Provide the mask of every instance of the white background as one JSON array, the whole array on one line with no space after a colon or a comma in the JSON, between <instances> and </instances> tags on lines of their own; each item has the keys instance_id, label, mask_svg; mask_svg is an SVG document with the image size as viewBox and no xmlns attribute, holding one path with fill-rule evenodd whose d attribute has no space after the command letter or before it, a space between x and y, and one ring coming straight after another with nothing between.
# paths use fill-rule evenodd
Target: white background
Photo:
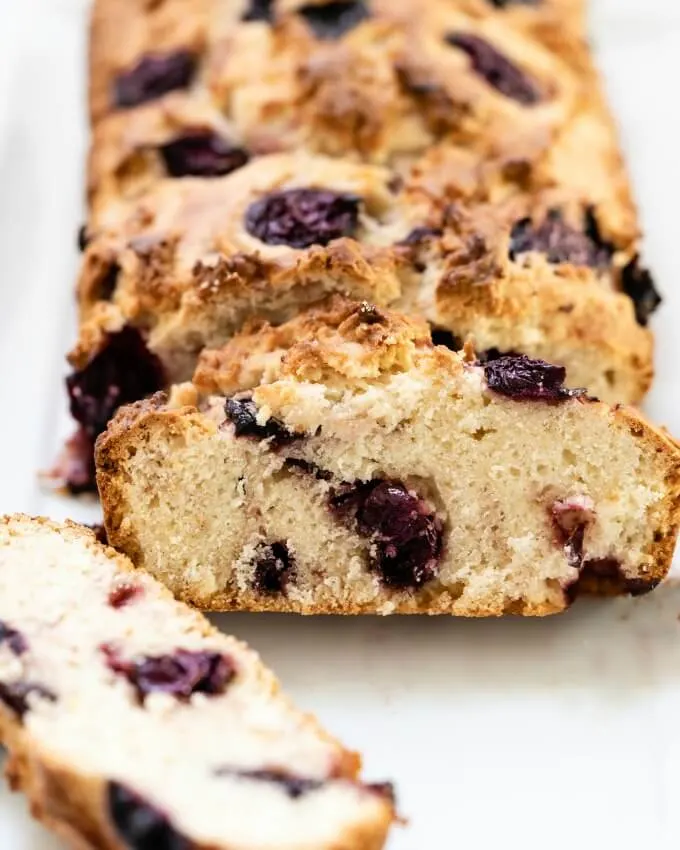
<instances>
[{"instance_id":1,"label":"white background","mask_svg":"<svg viewBox=\"0 0 680 850\"><path fill-rule=\"evenodd\" d=\"M446 619L346 619L229 615L217 620L258 649L302 706L317 712L330 729L366 754L366 773L374 780L394 778L409 826L394 833L389 850L467 850L516 845L525 848L679 848L680 837L680 582L672 582L643 600L578 604L567 616L545 621L458 622ZM74 338L73 286L77 263L74 234L82 218L82 165L84 153L85 0L0 0L0 364L0 508L94 520L97 509L42 494L34 473L49 465L69 428L61 382L65 369L63 355ZM673 0L593 0L592 35L622 129L647 235L647 256L666 300L654 323L658 335L656 384L647 404L648 413L680 436L680 293L676 282L680 268L680 116L680 5ZM28 818L23 800L0 789L0 850L56 850L61 846Z\"/></svg>"}]
</instances>

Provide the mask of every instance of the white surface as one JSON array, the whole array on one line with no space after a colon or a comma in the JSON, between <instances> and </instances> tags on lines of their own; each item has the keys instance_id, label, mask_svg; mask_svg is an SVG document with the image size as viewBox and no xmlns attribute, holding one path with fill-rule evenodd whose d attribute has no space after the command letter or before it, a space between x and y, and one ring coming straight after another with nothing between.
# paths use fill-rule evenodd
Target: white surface
<instances>
[{"instance_id":1,"label":"white surface","mask_svg":"<svg viewBox=\"0 0 680 850\"><path fill-rule=\"evenodd\" d=\"M680 621L680 584L670 584L644 600L581 604L564 617L545 621L458 622L444 619L345 619L234 615L217 620L258 649L301 705L315 712L351 746L365 751L367 773L372 779L394 778L409 826L396 832L389 850L472 850L517 844L526 848L675 848L680 847ZM20 510L90 520L97 510L41 494L34 474L48 465L69 427L59 378L65 371L63 355L73 338L73 284L76 267L75 232L81 218L81 175L85 141L83 119L85 3L80 0L0 0L0 344L2 415L0 419L0 511ZM673 0L594 0L593 31L613 102L620 120L648 236L647 255L667 300L654 322L658 335L658 377L647 410L680 435L679 389L680 334L673 331L680 321L678 206L680 195L677 94L680 66L680 6ZM23 800L0 789L0 850L57 850L61 845L28 819Z\"/></svg>"}]
</instances>

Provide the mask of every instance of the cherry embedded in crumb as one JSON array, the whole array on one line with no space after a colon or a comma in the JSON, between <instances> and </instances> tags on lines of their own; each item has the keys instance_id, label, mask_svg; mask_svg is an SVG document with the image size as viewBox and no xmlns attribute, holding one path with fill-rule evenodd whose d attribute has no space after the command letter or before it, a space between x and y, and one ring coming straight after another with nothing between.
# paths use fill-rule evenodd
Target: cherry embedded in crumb
<instances>
[{"instance_id":1,"label":"cherry embedded in crumb","mask_svg":"<svg viewBox=\"0 0 680 850\"><path fill-rule=\"evenodd\" d=\"M16 655L20 655L27 651L28 647L27 641L21 633L4 622L0 620L0 646L5 645L9 648L12 653Z\"/></svg>"},{"instance_id":2,"label":"cherry embedded in crumb","mask_svg":"<svg viewBox=\"0 0 680 850\"><path fill-rule=\"evenodd\" d=\"M101 648L108 666L113 672L124 675L137 691L138 697L142 702L147 695L153 693L165 693L185 701L196 693L215 695L223 693L236 674L236 667L230 658L218 652L204 651L177 650L170 654L155 656L146 656L132 660L124 660L114 647L104 643Z\"/></svg>"},{"instance_id":3,"label":"cherry embedded in crumb","mask_svg":"<svg viewBox=\"0 0 680 850\"><path fill-rule=\"evenodd\" d=\"M640 578L632 578L627 576L620 561L613 557L587 559L583 563L578 578L564 590L570 602L584 593L611 594L619 595L626 594L635 597L647 594L654 590L662 580L656 577Z\"/></svg>"},{"instance_id":4,"label":"cherry embedded in crumb","mask_svg":"<svg viewBox=\"0 0 680 850\"><path fill-rule=\"evenodd\" d=\"M107 800L109 817L117 833L129 850L190 850L192 844L174 829L169 820L158 808L152 805L141 796L121 783L110 781L107 787Z\"/></svg>"},{"instance_id":5,"label":"cherry embedded in crumb","mask_svg":"<svg viewBox=\"0 0 680 850\"><path fill-rule=\"evenodd\" d=\"M248 233L269 245L285 245L299 250L315 245L325 246L334 239L354 236L358 223L360 197L353 195L342 194L326 189L296 188L271 193L252 203L246 211L245 223Z\"/></svg>"},{"instance_id":6,"label":"cherry embedded in crumb","mask_svg":"<svg viewBox=\"0 0 680 850\"><path fill-rule=\"evenodd\" d=\"M239 778L252 781L272 783L280 787L292 799L297 799L323 786L323 780L313 779L298 776L284 770L275 768L246 770L223 767L215 769L215 775L220 776Z\"/></svg>"},{"instance_id":7,"label":"cherry embedded in crumb","mask_svg":"<svg viewBox=\"0 0 680 850\"><path fill-rule=\"evenodd\" d=\"M588 527L595 519L595 513L591 502L588 498L582 497L555 501L551 506L550 513L557 541L563 548L569 565L580 570L583 563L585 533Z\"/></svg>"},{"instance_id":8,"label":"cherry embedded in crumb","mask_svg":"<svg viewBox=\"0 0 680 850\"><path fill-rule=\"evenodd\" d=\"M277 541L271 544L265 544L258 549L254 565L253 585L257 591L264 595L273 595L284 593L294 574L294 562L285 542Z\"/></svg>"},{"instance_id":9,"label":"cherry embedded in crumb","mask_svg":"<svg viewBox=\"0 0 680 850\"><path fill-rule=\"evenodd\" d=\"M446 37L447 43L464 51L469 57L474 71L485 79L488 84L507 97L527 106L533 105L539 102L541 98L537 85L527 74L488 42L478 36L468 33L452 33Z\"/></svg>"},{"instance_id":10,"label":"cherry embedded in crumb","mask_svg":"<svg viewBox=\"0 0 680 850\"><path fill-rule=\"evenodd\" d=\"M443 546L443 524L425 501L399 481L379 480L343 485L330 495L330 509L346 523L355 523L358 532L371 540L373 551L372 560L374 568L385 585L398 589L416 589L436 577Z\"/></svg>"},{"instance_id":11,"label":"cherry embedded in crumb","mask_svg":"<svg viewBox=\"0 0 680 850\"><path fill-rule=\"evenodd\" d=\"M236 437L252 437L262 440L271 440L272 448L277 448L290 443L300 438L300 436L291 432L280 422L271 416L264 425L260 425L257 420L258 409L251 397L227 398L225 405L225 412L227 419L234 425L234 433Z\"/></svg>"},{"instance_id":12,"label":"cherry embedded in crumb","mask_svg":"<svg viewBox=\"0 0 680 850\"><path fill-rule=\"evenodd\" d=\"M111 589L108 595L108 604L115 609L119 609L125 607L136 598L143 594L143 589L141 585L134 583L130 581L126 581Z\"/></svg>"},{"instance_id":13,"label":"cherry embedded in crumb","mask_svg":"<svg viewBox=\"0 0 680 850\"><path fill-rule=\"evenodd\" d=\"M182 49L176 51L162 54L150 54L142 57L136 65L118 76L114 85L114 98L116 106L123 108L130 108L158 98L170 91L187 88L193 79L196 69L196 57L189 51Z\"/></svg>"},{"instance_id":14,"label":"cherry embedded in crumb","mask_svg":"<svg viewBox=\"0 0 680 850\"><path fill-rule=\"evenodd\" d=\"M0 701L16 714L21 719L30 708L29 701L29 697L33 697L52 702L56 701L56 696L52 691L47 688L35 683L22 681L15 682L0 682Z\"/></svg>"}]
</instances>

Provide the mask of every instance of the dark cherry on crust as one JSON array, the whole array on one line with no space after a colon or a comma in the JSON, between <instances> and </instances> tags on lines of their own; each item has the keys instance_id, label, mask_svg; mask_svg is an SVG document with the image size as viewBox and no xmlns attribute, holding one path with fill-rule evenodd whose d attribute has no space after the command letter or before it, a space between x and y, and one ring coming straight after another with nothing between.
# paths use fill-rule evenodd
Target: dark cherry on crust
<instances>
[{"instance_id":1,"label":"dark cherry on crust","mask_svg":"<svg viewBox=\"0 0 680 850\"><path fill-rule=\"evenodd\" d=\"M443 529L441 521L427 504L401 482L393 480L376 480L340 486L333 491L329 500L330 509L346 523L353 524L361 535L370 539L373 547L372 565L386 586L401 589L419 588L436 576L443 547Z\"/></svg>"},{"instance_id":2,"label":"dark cherry on crust","mask_svg":"<svg viewBox=\"0 0 680 850\"><path fill-rule=\"evenodd\" d=\"M262 21L271 23L273 19L273 0L249 0L248 7L242 16L242 20L247 22L258 21Z\"/></svg>"},{"instance_id":3,"label":"dark cherry on crust","mask_svg":"<svg viewBox=\"0 0 680 850\"><path fill-rule=\"evenodd\" d=\"M364 0L335 0L324 4L312 3L301 7L298 12L305 20L317 38L324 40L332 40L340 38L370 16Z\"/></svg>"},{"instance_id":4,"label":"dark cherry on crust","mask_svg":"<svg viewBox=\"0 0 680 850\"><path fill-rule=\"evenodd\" d=\"M238 398L228 398L225 404L225 413L228 420L233 423L235 436L240 437L251 437L261 440L270 439L272 447L276 448L290 443L300 438L300 436L290 431L278 420L271 418L262 426L257 421L257 407L254 401L248 397Z\"/></svg>"},{"instance_id":5,"label":"dark cherry on crust","mask_svg":"<svg viewBox=\"0 0 680 850\"><path fill-rule=\"evenodd\" d=\"M509 256L513 261L526 252L539 252L545 255L548 262L553 264L566 263L598 269L605 268L610 265L613 250L611 245L601 238L592 210L586 216L585 231L580 231L564 221L560 210L554 209L549 211L545 219L537 225L529 218L520 219L513 227L510 235Z\"/></svg>"},{"instance_id":6,"label":"dark cherry on crust","mask_svg":"<svg viewBox=\"0 0 680 850\"><path fill-rule=\"evenodd\" d=\"M123 675L135 689L141 703L148 694L162 692L186 702L195 692L213 696L223 693L236 674L236 668L230 658L218 652L204 651L176 650L170 654L155 656L145 656L131 660L123 659L112 645L104 644L101 648L106 660L107 666L115 673Z\"/></svg>"},{"instance_id":7,"label":"dark cherry on crust","mask_svg":"<svg viewBox=\"0 0 680 850\"><path fill-rule=\"evenodd\" d=\"M129 850L191 850L191 843L174 829L166 815L135 792L121 783L109 781L106 792L108 814L116 831Z\"/></svg>"},{"instance_id":8,"label":"dark cherry on crust","mask_svg":"<svg viewBox=\"0 0 680 850\"><path fill-rule=\"evenodd\" d=\"M123 108L130 108L158 98L171 91L188 88L195 74L197 62L195 56L187 50L176 50L178 51L161 54L150 54L143 57L135 66L119 75L114 84L114 101L116 106Z\"/></svg>"},{"instance_id":9,"label":"dark cherry on crust","mask_svg":"<svg viewBox=\"0 0 680 850\"><path fill-rule=\"evenodd\" d=\"M43 686L35 683L22 681L7 683L0 682L0 702L2 702L20 718L22 718L30 708L29 699L31 695L53 702L57 699L56 695L51 691Z\"/></svg>"},{"instance_id":10,"label":"dark cherry on crust","mask_svg":"<svg viewBox=\"0 0 680 850\"><path fill-rule=\"evenodd\" d=\"M534 105L541 100L540 90L532 78L488 42L478 36L468 33L450 33L445 39L448 44L465 52L469 56L473 70L486 80L488 84L504 95L526 106Z\"/></svg>"},{"instance_id":11,"label":"dark cherry on crust","mask_svg":"<svg viewBox=\"0 0 680 850\"><path fill-rule=\"evenodd\" d=\"M327 189L295 188L272 193L264 196L251 204L246 211L245 224L248 233L266 243L273 245L285 245L293 248L304 249L316 244L324 246L335 239L354 236L358 225L359 205L361 200L358 196L342 194Z\"/></svg>"},{"instance_id":12,"label":"dark cherry on crust","mask_svg":"<svg viewBox=\"0 0 680 850\"><path fill-rule=\"evenodd\" d=\"M150 352L138 330L126 326L120 331L110 335L101 351L82 369L71 374L66 381L72 416L81 426L86 437L93 442L106 428L108 422L120 406L139 400L162 388L164 384L163 370L157 357Z\"/></svg>"},{"instance_id":13,"label":"dark cherry on crust","mask_svg":"<svg viewBox=\"0 0 680 850\"><path fill-rule=\"evenodd\" d=\"M518 400L534 400L550 402L560 402L586 394L584 389L568 389L564 387L566 368L535 359L531 359L523 355L517 356L505 356L487 362L484 366L484 372L489 389L499 394Z\"/></svg>"},{"instance_id":14,"label":"dark cherry on crust","mask_svg":"<svg viewBox=\"0 0 680 850\"><path fill-rule=\"evenodd\" d=\"M195 176L206 177L225 175L245 165L250 160L246 150L229 142L215 133L209 132L190 133L176 138L159 148L167 173L173 177Z\"/></svg>"},{"instance_id":15,"label":"dark cherry on crust","mask_svg":"<svg viewBox=\"0 0 680 850\"><path fill-rule=\"evenodd\" d=\"M633 300L636 318L640 326L646 326L651 315L661 303L662 299L654 284L653 279L649 271L640 265L638 254L621 270L621 289Z\"/></svg>"},{"instance_id":16,"label":"dark cherry on crust","mask_svg":"<svg viewBox=\"0 0 680 850\"><path fill-rule=\"evenodd\" d=\"M296 799L323 786L324 781L297 776L284 770L276 768L247 770L224 767L215 769L215 775L219 776L239 778L252 781L272 783L278 786L292 799Z\"/></svg>"},{"instance_id":17,"label":"dark cherry on crust","mask_svg":"<svg viewBox=\"0 0 680 850\"><path fill-rule=\"evenodd\" d=\"M28 645L26 639L21 633L4 622L0 620L0 646L5 645L9 648L12 653L16 655L21 655L28 649Z\"/></svg>"}]
</instances>

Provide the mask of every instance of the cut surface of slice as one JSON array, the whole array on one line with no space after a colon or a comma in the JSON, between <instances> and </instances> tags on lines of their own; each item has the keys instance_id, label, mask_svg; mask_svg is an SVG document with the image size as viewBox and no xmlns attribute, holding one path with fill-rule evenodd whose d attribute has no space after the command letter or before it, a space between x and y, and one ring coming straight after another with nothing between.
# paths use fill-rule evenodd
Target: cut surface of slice
<instances>
[{"instance_id":1,"label":"cut surface of slice","mask_svg":"<svg viewBox=\"0 0 680 850\"><path fill-rule=\"evenodd\" d=\"M98 479L110 541L184 597L204 608L352 613L424 612L479 616L507 613L546 614L562 610L582 591L643 593L657 585L669 568L678 527L680 455L676 444L632 409L605 405L564 384L565 369L515 354L477 361L468 346L460 355L432 343L426 323L335 296L285 325L254 324L221 350L203 353L193 383L121 410L97 445Z\"/></svg>"},{"instance_id":2,"label":"cut surface of slice","mask_svg":"<svg viewBox=\"0 0 680 850\"><path fill-rule=\"evenodd\" d=\"M164 587L97 540L92 532L70 523L63 525L19 515L0 520L0 738L11 754L7 772L13 785L28 794L34 814L76 848L95 847L99 850L338 850L379 850L394 816L388 787L364 785L358 778L359 759L326 734L313 717L301 713L280 692L276 679L247 646L216 631L200 614L175 601Z\"/></svg>"}]
</instances>

